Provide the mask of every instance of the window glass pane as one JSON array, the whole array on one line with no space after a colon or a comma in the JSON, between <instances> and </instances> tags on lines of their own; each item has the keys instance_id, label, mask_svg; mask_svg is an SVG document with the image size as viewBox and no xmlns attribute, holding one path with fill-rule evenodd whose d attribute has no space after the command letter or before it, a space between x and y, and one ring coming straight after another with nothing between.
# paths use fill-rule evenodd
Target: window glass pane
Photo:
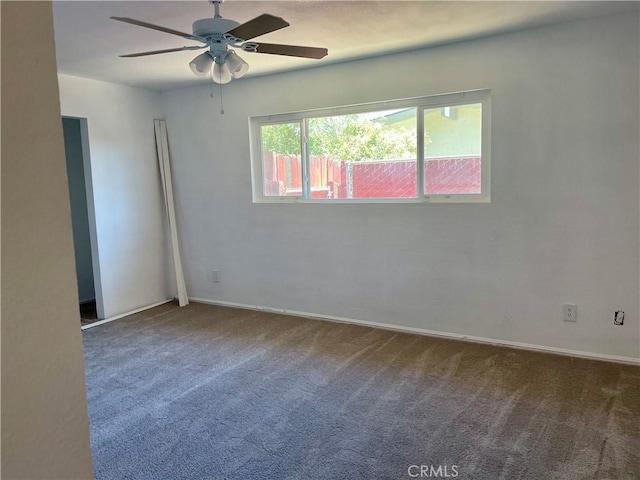
<instances>
[{"instance_id":1,"label":"window glass pane","mask_svg":"<svg viewBox=\"0 0 640 480\"><path fill-rule=\"evenodd\" d=\"M310 176L311 199L341 199L416 198L416 177L417 171L416 148L416 108L408 108L367 113L315 118L308 119L309 132Z\"/></svg>"},{"instance_id":2,"label":"window glass pane","mask_svg":"<svg viewBox=\"0 0 640 480\"><path fill-rule=\"evenodd\" d=\"M301 145L301 125L297 122L261 126L263 186L265 196L302 196L302 168Z\"/></svg>"},{"instance_id":3,"label":"window glass pane","mask_svg":"<svg viewBox=\"0 0 640 480\"><path fill-rule=\"evenodd\" d=\"M425 178L424 185L426 194L481 194L482 110L482 103L472 104L433 108L424 110L424 126Z\"/></svg>"}]
</instances>

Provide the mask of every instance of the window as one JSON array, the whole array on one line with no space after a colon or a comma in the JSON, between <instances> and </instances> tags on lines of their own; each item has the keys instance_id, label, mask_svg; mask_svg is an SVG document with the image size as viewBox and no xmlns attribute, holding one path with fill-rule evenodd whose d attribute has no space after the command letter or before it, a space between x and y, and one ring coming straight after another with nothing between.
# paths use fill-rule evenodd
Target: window
<instances>
[{"instance_id":1,"label":"window","mask_svg":"<svg viewBox=\"0 0 640 480\"><path fill-rule=\"evenodd\" d=\"M250 117L253 188L254 202L486 202L490 201L490 122L490 90L478 90L466 92L285 114Z\"/></svg>"}]
</instances>

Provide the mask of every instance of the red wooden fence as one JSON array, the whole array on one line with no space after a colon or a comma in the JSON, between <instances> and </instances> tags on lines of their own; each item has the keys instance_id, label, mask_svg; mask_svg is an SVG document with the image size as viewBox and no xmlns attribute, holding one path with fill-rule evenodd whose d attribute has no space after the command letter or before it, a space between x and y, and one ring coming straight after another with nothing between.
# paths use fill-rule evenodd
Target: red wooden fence
<instances>
[{"instance_id":1,"label":"red wooden fence","mask_svg":"<svg viewBox=\"0 0 640 480\"><path fill-rule=\"evenodd\" d=\"M416 198L416 172L417 164L415 160L400 160L349 162L335 161L328 157L310 157L310 185L312 198ZM465 156L430 159L425 160L425 194L462 194L481 193L481 158L477 156ZM302 196L302 171L301 158L266 152L264 156L264 192L266 196Z\"/></svg>"}]
</instances>

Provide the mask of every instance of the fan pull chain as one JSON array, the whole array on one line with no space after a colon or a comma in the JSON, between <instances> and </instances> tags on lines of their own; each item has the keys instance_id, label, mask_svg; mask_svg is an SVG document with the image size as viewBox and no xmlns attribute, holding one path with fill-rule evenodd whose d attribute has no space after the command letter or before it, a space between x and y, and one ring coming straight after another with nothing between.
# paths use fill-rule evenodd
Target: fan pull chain
<instances>
[{"instance_id":1,"label":"fan pull chain","mask_svg":"<svg viewBox=\"0 0 640 480\"><path fill-rule=\"evenodd\" d=\"M220 113L222 114L226 113L224 112L223 101L223 93L222 84L219 84L220 90L220 109L221 107Z\"/></svg>"},{"instance_id":2,"label":"fan pull chain","mask_svg":"<svg viewBox=\"0 0 640 480\"><path fill-rule=\"evenodd\" d=\"M214 98L214 90L213 71L213 63L210 69L210 81L211 79L210 86L210 98Z\"/></svg>"},{"instance_id":3,"label":"fan pull chain","mask_svg":"<svg viewBox=\"0 0 640 480\"><path fill-rule=\"evenodd\" d=\"M215 63L211 65L210 74L210 80L211 78L210 87L210 98L214 98L214 87L213 70ZM223 99L223 95L222 84L219 84L220 90L220 113L224 115Z\"/></svg>"}]
</instances>

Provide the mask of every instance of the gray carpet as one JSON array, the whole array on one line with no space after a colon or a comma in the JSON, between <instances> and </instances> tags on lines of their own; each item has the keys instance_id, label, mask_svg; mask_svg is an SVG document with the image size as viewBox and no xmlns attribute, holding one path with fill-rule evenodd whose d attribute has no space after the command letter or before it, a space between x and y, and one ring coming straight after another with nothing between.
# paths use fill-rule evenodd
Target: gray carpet
<instances>
[{"instance_id":1,"label":"gray carpet","mask_svg":"<svg viewBox=\"0 0 640 480\"><path fill-rule=\"evenodd\" d=\"M424 470L421 478L500 479L640 479L640 368L404 334L370 328L198 304L182 308L166 305L83 332L94 468L97 480L147 479L152 480L206 479L411 479Z\"/></svg>"}]
</instances>

